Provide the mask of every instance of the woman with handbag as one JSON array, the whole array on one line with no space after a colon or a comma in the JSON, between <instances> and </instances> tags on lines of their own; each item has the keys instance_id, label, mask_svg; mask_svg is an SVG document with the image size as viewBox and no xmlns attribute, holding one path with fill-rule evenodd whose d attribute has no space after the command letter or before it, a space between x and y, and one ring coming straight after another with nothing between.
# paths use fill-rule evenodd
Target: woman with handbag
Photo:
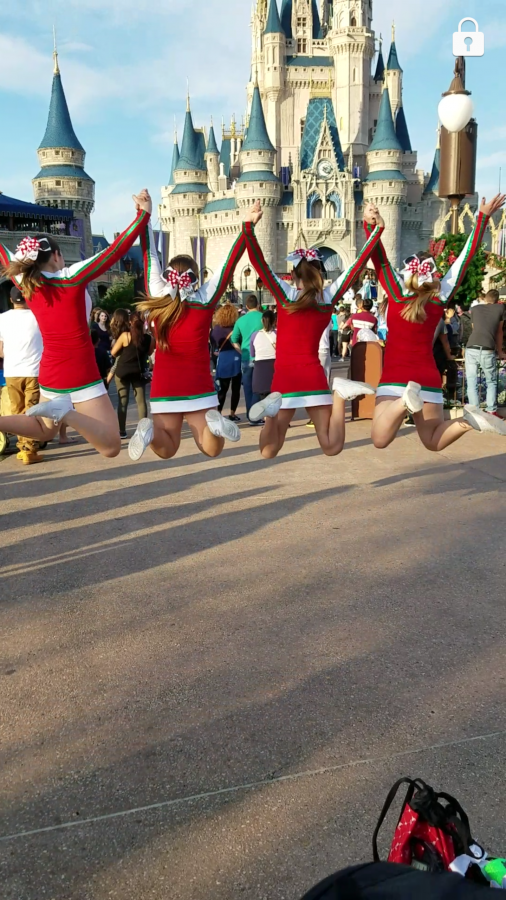
<instances>
[{"instance_id":1,"label":"woman with handbag","mask_svg":"<svg viewBox=\"0 0 506 900\"><path fill-rule=\"evenodd\" d=\"M139 420L147 417L147 409L145 391L149 376L147 376L149 355L153 352L155 344L154 338L148 333L144 331L143 321L138 313L130 313L125 310L120 309L115 311L111 323L111 332L115 341L111 351L113 358L117 360L114 370L114 375L118 396L118 419L121 438L126 438L126 422L130 391L132 387L137 405Z\"/></svg>"},{"instance_id":2,"label":"woman with handbag","mask_svg":"<svg viewBox=\"0 0 506 900\"><path fill-rule=\"evenodd\" d=\"M233 422L239 422L241 418L236 415L236 411L239 404L242 379L242 360L241 355L233 346L230 339L234 326L238 318L238 311L234 305L228 301L219 308L214 317L211 335L211 344L216 366L215 377L218 389L218 411L222 413L230 386L232 387L229 419Z\"/></svg>"}]
</instances>

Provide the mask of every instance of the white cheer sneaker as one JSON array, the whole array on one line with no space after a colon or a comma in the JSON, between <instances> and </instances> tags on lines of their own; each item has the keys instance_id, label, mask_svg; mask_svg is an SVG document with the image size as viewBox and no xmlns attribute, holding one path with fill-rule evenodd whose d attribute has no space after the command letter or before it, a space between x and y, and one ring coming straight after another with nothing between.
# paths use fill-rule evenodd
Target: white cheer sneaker
<instances>
[{"instance_id":1,"label":"white cheer sneaker","mask_svg":"<svg viewBox=\"0 0 506 900\"><path fill-rule=\"evenodd\" d=\"M414 414L422 411L424 403L421 397L421 385L415 382L409 382L407 385L402 398L405 408L412 414Z\"/></svg>"},{"instance_id":2,"label":"white cheer sneaker","mask_svg":"<svg viewBox=\"0 0 506 900\"><path fill-rule=\"evenodd\" d=\"M146 450L152 442L154 434L153 421L147 417L139 421L136 431L129 443L128 448L129 457L134 461L140 460Z\"/></svg>"},{"instance_id":3,"label":"white cheer sneaker","mask_svg":"<svg viewBox=\"0 0 506 900\"><path fill-rule=\"evenodd\" d=\"M232 442L238 442L242 436L239 428L235 423L228 419L224 418L218 410L213 409L206 412L205 416L208 427L212 434L218 437L222 437Z\"/></svg>"},{"instance_id":4,"label":"white cheer sneaker","mask_svg":"<svg viewBox=\"0 0 506 900\"><path fill-rule=\"evenodd\" d=\"M373 395L377 392L371 386L365 383L357 382L339 377L334 377L332 390L345 400L353 400L360 396L369 395Z\"/></svg>"},{"instance_id":5,"label":"white cheer sneaker","mask_svg":"<svg viewBox=\"0 0 506 900\"><path fill-rule=\"evenodd\" d=\"M273 418L279 413L282 403L282 394L278 392L273 392L266 397L265 399L261 400L252 406L249 413L249 417L251 421L255 422L265 418Z\"/></svg>"},{"instance_id":6,"label":"white cheer sneaker","mask_svg":"<svg viewBox=\"0 0 506 900\"><path fill-rule=\"evenodd\" d=\"M506 435L506 421L492 414L471 405L464 406L464 420L476 430L482 433L487 432L503 435Z\"/></svg>"},{"instance_id":7,"label":"white cheer sneaker","mask_svg":"<svg viewBox=\"0 0 506 900\"><path fill-rule=\"evenodd\" d=\"M61 396L47 401L44 401L28 409L25 414L31 417L41 417L53 421L55 425L59 424L65 416L74 408L71 400L69 394L62 394Z\"/></svg>"}]
</instances>

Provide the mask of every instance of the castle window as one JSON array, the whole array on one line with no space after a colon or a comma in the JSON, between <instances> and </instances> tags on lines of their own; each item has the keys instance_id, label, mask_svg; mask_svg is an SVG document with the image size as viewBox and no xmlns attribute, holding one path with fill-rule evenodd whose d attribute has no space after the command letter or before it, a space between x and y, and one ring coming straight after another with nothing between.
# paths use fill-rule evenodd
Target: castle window
<instances>
[{"instance_id":1,"label":"castle window","mask_svg":"<svg viewBox=\"0 0 506 900\"><path fill-rule=\"evenodd\" d=\"M357 79L357 69L355 68L353 68L353 83L356 83Z\"/></svg>"},{"instance_id":2,"label":"castle window","mask_svg":"<svg viewBox=\"0 0 506 900\"><path fill-rule=\"evenodd\" d=\"M61 180L56 180L55 183L56 186L61 186L62 183Z\"/></svg>"},{"instance_id":3,"label":"castle window","mask_svg":"<svg viewBox=\"0 0 506 900\"><path fill-rule=\"evenodd\" d=\"M82 187L82 181L78 181L78 187Z\"/></svg>"},{"instance_id":4,"label":"castle window","mask_svg":"<svg viewBox=\"0 0 506 900\"><path fill-rule=\"evenodd\" d=\"M301 128L301 141L304 133L304 132L306 120L304 117L300 122Z\"/></svg>"},{"instance_id":5,"label":"castle window","mask_svg":"<svg viewBox=\"0 0 506 900\"><path fill-rule=\"evenodd\" d=\"M307 18L305 17L298 17L297 20L297 29L298 31L302 31L306 30L307 26Z\"/></svg>"},{"instance_id":6,"label":"castle window","mask_svg":"<svg viewBox=\"0 0 506 900\"><path fill-rule=\"evenodd\" d=\"M260 183L259 186L261 188L265 187L264 186L264 183Z\"/></svg>"},{"instance_id":7,"label":"castle window","mask_svg":"<svg viewBox=\"0 0 506 900\"><path fill-rule=\"evenodd\" d=\"M299 54L303 54L307 53L307 39L303 38L304 39L298 39L297 42L297 53Z\"/></svg>"},{"instance_id":8,"label":"castle window","mask_svg":"<svg viewBox=\"0 0 506 900\"><path fill-rule=\"evenodd\" d=\"M42 185L42 183L40 180L38 183L38 184L39 189Z\"/></svg>"},{"instance_id":9,"label":"castle window","mask_svg":"<svg viewBox=\"0 0 506 900\"><path fill-rule=\"evenodd\" d=\"M357 25L357 21L355 16L353 15L352 14L350 24L352 27L356 27Z\"/></svg>"},{"instance_id":10,"label":"castle window","mask_svg":"<svg viewBox=\"0 0 506 900\"><path fill-rule=\"evenodd\" d=\"M55 150L55 155L60 155L60 150Z\"/></svg>"}]
</instances>

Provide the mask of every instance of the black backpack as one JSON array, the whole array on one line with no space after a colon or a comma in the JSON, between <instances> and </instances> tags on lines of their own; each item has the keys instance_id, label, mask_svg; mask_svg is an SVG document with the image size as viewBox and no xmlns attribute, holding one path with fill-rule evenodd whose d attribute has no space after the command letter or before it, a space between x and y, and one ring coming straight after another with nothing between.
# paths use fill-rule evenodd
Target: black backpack
<instances>
[{"instance_id":1,"label":"black backpack","mask_svg":"<svg viewBox=\"0 0 506 900\"><path fill-rule=\"evenodd\" d=\"M485 900L484 893L489 891L491 887L478 885L459 876L447 873L435 874L417 871L411 867L388 863L373 863L347 869L332 876L321 883L304 896L301 900Z\"/></svg>"}]
</instances>

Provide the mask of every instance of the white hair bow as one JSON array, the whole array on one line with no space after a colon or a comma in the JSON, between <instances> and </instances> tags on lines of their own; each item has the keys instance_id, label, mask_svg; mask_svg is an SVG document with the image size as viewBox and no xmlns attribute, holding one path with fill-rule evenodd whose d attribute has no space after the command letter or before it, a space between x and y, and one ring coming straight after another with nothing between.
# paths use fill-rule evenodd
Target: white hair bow
<instances>
[{"instance_id":1,"label":"white hair bow","mask_svg":"<svg viewBox=\"0 0 506 900\"><path fill-rule=\"evenodd\" d=\"M39 239L28 236L21 240L17 247L14 255L16 260L23 262L28 260L32 261L36 261L41 250L45 252L51 249L49 242L46 238Z\"/></svg>"},{"instance_id":2,"label":"white hair bow","mask_svg":"<svg viewBox=\"0 0 506 900\"><path fill-rule=\"evenodd\" d=\"M318 250L314 249L310 249L300 248L290 253L288 257L287 256L287 261L292 263L296 265L300 263L303 258L309 261L321 261L320 255Z\"/></svg>"},{"instance_id":3,"label":"white hair bow","mask_svg":"<svg viewBox=\"0 0 506 900\"><path fill-rule=\"evenodd\" d=\"M170 296L174 299L179 291L179 293L182 300L186 300L195 293L196 287L195 274L190 268L181 274L171 267L169 267L165 274L166 279L170 287Z\"/></svg>"},{"instance_id":4,"label":"white hair bow","mask_svg":"<svg viewBox=\"0 0 506 900\"><path fill-rule=\"evenodd\" d=\"M405 260L404 264L404 268L401 273L404 278L417 274L419 286L433 281L434 277L438 270L435 262L432 257L422 261L416 255Z\"/></svg>"}]
</instances>

